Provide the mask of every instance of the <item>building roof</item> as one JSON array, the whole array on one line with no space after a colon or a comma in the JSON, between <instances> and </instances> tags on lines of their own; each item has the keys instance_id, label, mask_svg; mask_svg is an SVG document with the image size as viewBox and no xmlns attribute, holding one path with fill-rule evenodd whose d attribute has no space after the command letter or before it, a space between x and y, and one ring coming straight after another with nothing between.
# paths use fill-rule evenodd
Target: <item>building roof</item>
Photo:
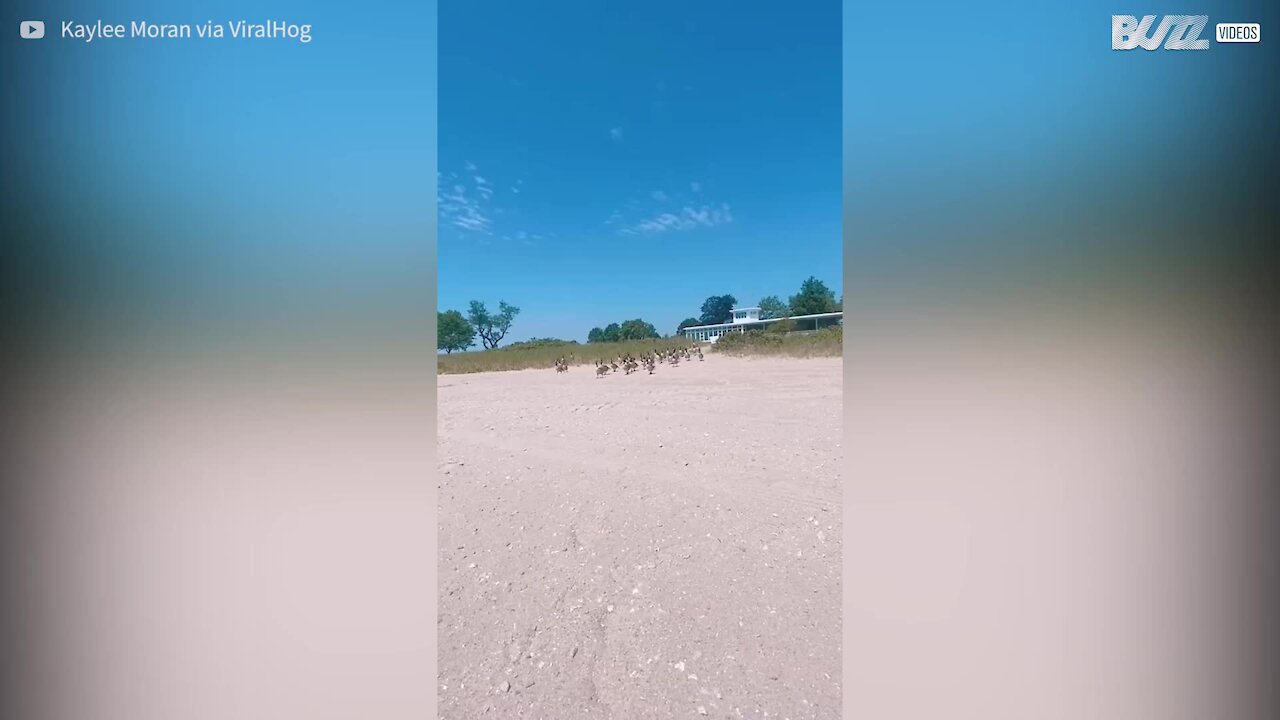
<instances>
[{"instance_id":1,"label":"building roof","mask_svg":"<svg viewBox=\"0 0 1280 720\"><path fill-rule=\"evenodd\" d=\"M680 332L686 332L690 330L712 329L734 327L739 327L745 324L759 324L776 322L786 320L813 319L835 317L843 315L843 311L835 311L835 312L793 316L780 318L760 319L745 323L740 322L736 323L724 323L704 325L687 326Z\"/></svg>"}]
</instances>

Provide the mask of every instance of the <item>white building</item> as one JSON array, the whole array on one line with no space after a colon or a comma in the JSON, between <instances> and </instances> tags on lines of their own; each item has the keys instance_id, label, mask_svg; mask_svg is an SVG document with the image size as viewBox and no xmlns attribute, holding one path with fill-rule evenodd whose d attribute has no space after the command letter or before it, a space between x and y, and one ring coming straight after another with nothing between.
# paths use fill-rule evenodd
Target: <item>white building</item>
<instances>
[{"instance_id":1,"label":"white building","mask_svg":"<svg viewBox=\"0 0 1280 720\"><path fill-rule=\"evenodd\" d=\"M702 342L715 342L727 332L745 332L751 330L763 330L770 324L788 320L794 323L796 331L812 330L841 325L843 317L843 311L781 318L760 319L761 308L756 307L734 308L731 321L727 323L685 327L679 334L691 340Z\"/></svg>"}]
</instances>

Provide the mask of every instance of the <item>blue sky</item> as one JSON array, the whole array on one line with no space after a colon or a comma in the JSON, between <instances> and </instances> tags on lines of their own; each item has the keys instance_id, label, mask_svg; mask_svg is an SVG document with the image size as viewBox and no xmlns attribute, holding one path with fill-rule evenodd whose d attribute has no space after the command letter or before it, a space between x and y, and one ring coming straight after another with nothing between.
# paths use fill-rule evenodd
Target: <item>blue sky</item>
<instances>
[{"instance_id":1,"label":"blue sky","mask_svg":"<svg viewBox=\"0 0 1280 720\"><path fill-rule=\"evenodd\" d=\"M462 309L474 298L494 307L501 298L523 309L507 340L549 336L583 340L591 327L641 316L667 334L685 317L696 316L706 296L730 292L746 306L769 294L790 295L812 274L841 294L841 5L831 0L786 5L732 2L558 3L481 2L442 3L439 20L439 308Z\"/></svg>"}]
</instances>

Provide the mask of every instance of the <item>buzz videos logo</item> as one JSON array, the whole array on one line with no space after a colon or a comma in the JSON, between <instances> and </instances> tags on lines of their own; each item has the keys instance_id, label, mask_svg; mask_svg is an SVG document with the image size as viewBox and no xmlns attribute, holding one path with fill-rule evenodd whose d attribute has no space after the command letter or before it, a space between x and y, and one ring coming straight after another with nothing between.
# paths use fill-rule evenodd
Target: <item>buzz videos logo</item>
<instances>
[{"instance_id":1,"label":"buzz videos logo","mask_svg":"<svg viewBox=\"0 0 1280 720\"><path fill-rule=\"evenodd\" d=\"M1208 15L1168 15L1161 17L1158 26L1155 22L1159 16L1147 15L1140 18L1130 15L1112 15L1112 50L1131 50L1139 48L1150 51L1159 49L1172 50L1209 50L1210 41L1202 36L1209 20ZM1219 23L1215 29L1216 38L1219 43L1256 43L1260 41L1260 26L1256 23Z\"/></svg>"},{"instance_id":2,"label":"buzz videos logo","mask_svg":"<svg viewBox=\"0 0 1280 720\"><path fill-rule=\"evenodd\" d=\"M1158 16L1146 15L1140 20L1132 15L1112 15L1112 50L1131 50L1139 47L1146 50L1157 50L1162 44L1166 50L1208 50L1209 41L1200 37L1209 20L1208 15L1165 15L1152 35L1151 28Z\"/></svg>"}]
</instances>

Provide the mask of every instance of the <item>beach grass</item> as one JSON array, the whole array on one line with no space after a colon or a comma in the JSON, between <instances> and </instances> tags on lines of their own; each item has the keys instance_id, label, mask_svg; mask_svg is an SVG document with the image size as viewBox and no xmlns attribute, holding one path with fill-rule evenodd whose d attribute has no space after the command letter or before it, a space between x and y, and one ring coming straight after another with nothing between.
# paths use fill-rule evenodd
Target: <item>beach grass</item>
<instances>
[{"instance_id":1,"label":"beach grass","mask_svg":"<svg viewBox=\"0 0 1280 720\"><path fill-rule=\"evenodd\" d=\"M556 360L562 357L566 358L570 365L593 365L596 360L613 359L624 353L636 355L646 351L690 347L696 344L683 338L666 338L648 340L585 344L571 342L559 343L541 343L480 351L458 352L438 356L438 374L453 374L523 370L534 368L552 369Z\"/></svg>"},{"instance_id":2,"label":"beach grass","mask_svg":"<svg viewBox=\"0 0 1280 720\"><path fill-rule=\"evenodd\" d=\"M438 355L438 374L449 374L510 371L541 368L552 369L557 359L566 358L570 365L593 365L596 360L611 360L622 354L638 355L647 351L691 347L699 344L682 338L664 338L648 340L585 344L573 342L541 342L521 344L492 350L461 352ZM843 352L841 327L833 327L811 332L789 333L764 332L730 333L715 343L702 343L704 350L726 355L743 357L758 356L803 358L840 356Z\"/></svg>"},{"instance_id":3,"label":"beach grass","mask_svg":"<svg viewBox=\"0 0 1280 720\"><path fill-rule=\"evenodd\" d=\"M836 326L815 331L784 333L764 331L754 331L742 333L728 333L711 346L715 353L742 357L759 356L803 358L841 356L843 352L842 327Z\"/></svg>"}]
</instances>

